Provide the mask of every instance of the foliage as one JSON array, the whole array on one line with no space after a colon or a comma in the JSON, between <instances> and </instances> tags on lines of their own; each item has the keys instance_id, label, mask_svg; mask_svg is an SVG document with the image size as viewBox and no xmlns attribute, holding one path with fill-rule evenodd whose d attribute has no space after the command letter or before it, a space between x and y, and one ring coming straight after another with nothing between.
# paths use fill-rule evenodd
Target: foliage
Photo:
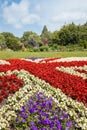
<instances>
[{"instance_id":1,"label":"foliage","mask_svg":"<svg viewBox=\"0 0 87 130\"><path fill-rule=\"evenodd\" d=\"M63 26L63 27L59 32L60 45L64 45L73 44L79 43L79 38L78 31L79 33L78 29L78 25L77 27L76 25L72 23L73 24L66 25L68 26Z\"/></svg>"},{"instance_id":2,"label":"foliage","mask_svg":"<svg viewBox=\"0 0 87 130\"><path fill-rule=\"evenodd\" d=\"M14 38L8 38L7 43L7 47L15 51L20 50L22 48L21 44L17 38L13 37Z\"/></svg>"},{"instance_id":3,"label":"foliage","mask_svg":"<svg viewBox=\"0 0 87 130\"><path fill-rule=\"evenodd\" d=\"M17 37L13 34L9 32L4 32L0 33L0 48L1 50L3 49L7 49L5 48L11 49L15 51L20 50L20 49L24 51L28 49L28 50L37 51L48 51L50 50L55 51L59 50L57 51L63 51L70 50L68 51L72 50L71 51L78 49L76 50L80 50L87 49L87 21L85 24L81 25L77 25L73 23L66 25L65 25L59 30L57 30L53 32L48 31L47 27L45 24L42 30L41 35L38 34L34 32L30 31L28 31L24 32L23 36L20 38ZM46 48L42 46L47 46L50 48L48 49L44 49L42 48ZM76 45L76 49L75 47ZM60 47L57 47L58 46Z\"/></svg>"},{"instance_id":4,"label":"foliage","mask_svg":"<svg viewBox=\"0 0 87 130\"><path fill-rule=\"evenodd\" d=\"M51 48L50 46L51 50L55 51L56 49L56 51L59 50L59 46L57 44L53 44L52 46L51 44Z\"/></svg>"},{"instance_id":5,"label":"foliage","mask_svg":"<svg viewBox=\"0 0 87 130\"><path fill-rule=\"evenodd\" d=\"M47 45L51 43L51 34L52 36L51 32L49 32L46 26L45 24L42 30L41 37L43 45Z\"/></svg>"},{"instance_id":6,"label":"foliage","mask_svg":"<svg viewBox=\"0 0 87 130\"><path fill-rule=\"evenodd\" d=\"M87 49L87 41L85 40L83 40L80 44L80 46L84 48L85 49Z\"/></svg>"},{"instance_id":7,"label":"foliage","mask_svg":"<svg viewBox=\"0 0 87 130\"><path fill-rule=\"evenodd\" d=\"M0 48L1 50L6 48L7 46L6 45L4 36L1 34L0 35Z\"/></svg>"},{"instance_id":8,"label":"foliage","mask_svg":"<svg viewBox=\"0 0 87 130\"><path fill-rule=\"evenodd\" d=\"M36 52L40 52L40 49L38 48L34 48L33 51Z\"/></svg>"},{"instance_id":9,"label":"foliage","mask_svg":"<svg viewBox=\"0 0 87 130\"><path fill-rule=\"evenodd\" d=\"M4 33L0 33L4 36L5 40L11 37L15 37L14 36L12 33L8 32L2 32Z\"/></svg>"},{"instance_id":10,"label":"foliage","mask_svg":"<svg viewBox=\"0 0 87 130\"><path fill-rule=\"evenodd\" d=\"M35 47L40 47L38 46L42 45L40 36L37 34L31 31L27 32L24 32L24 33L21 39L21 43L22 41L23 43L26 48Z\"/></svg>"},{"instance_id":11,"label":"foliage","mask_svg":"<svg viewBox=\"0 0 87 130\"><path fill-rule=\"evenodd\" d=\"M38 49L40 49L40 51L48 51L49 49L49 47L47 46L42 46Z\"/></svg>"},{"instance_id":12,"label":"foliage","mask_svg":"<svg viewBox=\"0 0 87 130\"><path fill-rule=\"evenodd\" d=\"M59 36L59 31L54 31L52 34L52 44L51 45L55 44L59 44L59 39L60 41Z\"/></svg>"},{"instance_id":13,"label":"foliage","mask_svg":"<svg viewBox=\"0 0 87 130\"><path fill-rule=\"evenodd\" d=\"M12 33L8 32L4 32L0 34L4 37L4 41L6 45L9 49L11 49L15 51L20 50L22 47L21 42L20 44L19 38L15 37Z\"/></svg>"}]
</instances>

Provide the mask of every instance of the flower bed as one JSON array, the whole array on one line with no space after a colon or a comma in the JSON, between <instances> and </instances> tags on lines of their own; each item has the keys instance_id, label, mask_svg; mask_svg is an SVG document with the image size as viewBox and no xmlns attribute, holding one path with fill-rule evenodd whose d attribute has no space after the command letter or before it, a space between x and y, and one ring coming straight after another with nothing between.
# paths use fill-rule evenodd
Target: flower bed
<instances>
[{"instance_id":1,"label":"flower bed","mask_svg":"<svg viewBox=\"0 0 87 130\"><path fill-rule=\"evenodd\" d=\"M16 59L8 60L4 61L4 64L0 64L0 95L1 99L0 108L0 118L1 116L0 125L0 129L14 130L16 129L20 130L23 129L28 130L26 129L35 130L51 130L51 128L55 130L57 129L64 130L72 129L71 130L77 129L86 130L87 128L87 58L79 58L78 62L76 58L67 59L67 58L63 59L51 58L50 59L46 58L46 59L39 59L37 63L35 59L34 58L33 62L28 60L22 59ZM42 97L39 101L38 96L39 95L43 96ZM49 110L48 111L45 109L49 108ZM60 114L58 111L56 110L60 110ZM66 118L64 114L64 112L66 114ZM32 102L30 103L31 98ZM5 62L7 63L9 64L5 64ZM22 111L23 109L24 107L24 111ZM29 110L27 109L30 108Z\"/></svg>"},{"instance_id":2,"label":"flower bed","mask_svg":"<svg viewBox=\"0 0 87 130\"><path fill-rule=\"evenodd\" d=\"M19 89L23 84L22 80L18 79L13 73L12 75L0 76L0 103L5 97L6 99L9 95L10 94L14 93L19 90Z\"/></svg>"}]
</instances>

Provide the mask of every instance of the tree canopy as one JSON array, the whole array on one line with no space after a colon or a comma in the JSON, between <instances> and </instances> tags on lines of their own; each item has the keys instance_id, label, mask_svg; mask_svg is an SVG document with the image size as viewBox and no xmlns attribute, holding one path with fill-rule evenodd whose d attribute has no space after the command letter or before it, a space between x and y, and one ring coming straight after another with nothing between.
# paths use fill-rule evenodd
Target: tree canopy
<instances>
[{"instance_id":1,"label":"tree canopy","mask_svg":"<svg viewBox=\"0 0 87 130\"><path fill-rule=\"evenodd\" d=\"M86 49L87 47L87 21L85 24L81 25L77 25L73 23L62 26L63 27L59 30L53 31L55 32L50 32L45 24L40 35L34 32L30 31L28 31L24 32L23 36L20 38L16 37L13 33L9 32L4 32L0 33L0 48L1 50L4 49L8 48L15 51L18 50L22 49L23 48L40 48L40 50L48 50L47 47L46 48L47 49L43 49L45 46L52 47L57 50L58 46L79 46Z\"/></svg>"}]
</instances>

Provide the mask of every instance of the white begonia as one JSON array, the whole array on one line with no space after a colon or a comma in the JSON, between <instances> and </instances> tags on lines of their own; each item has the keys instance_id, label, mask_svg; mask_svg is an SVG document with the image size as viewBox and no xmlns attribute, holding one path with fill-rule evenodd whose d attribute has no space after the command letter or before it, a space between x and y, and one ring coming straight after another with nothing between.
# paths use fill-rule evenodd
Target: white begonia
<instances>
[{"instance_id":1,"label":"white begonia","mask_svg":"<svg viewBox=\"0 0 87 130\"><path fill-rule=\"evenodd\" d=\"M87 57L67 57L69 58L65 58L55 59L57 60L53 59L55 60L50 60L49 63L56 62L66 62L79 61L87 61Z\"/></svg>"},{"instance_id":2,"label":"white begonia","mask_svg":"<svg viewBox=\"0 0 87 130\"><path fill-rule=\"evenodd\" d=\"M80 69L80 67L74 66L76 67L66 67L60 66L62 67L56 67L56 70L58 70L69 74L78 76L84 78L82 79L86 79L87 78L87 74L78 72L76 69ZM82 70L86 70L87 72L87 66L85 66L85 69L84 69L84 65L82 68L81 66L81 70Z\"/></svg>"},{"instance_id":3,"label":"white begonia","mask_svg":"<svg viewBox=\"0 0 87 130\"><path fill-rule=\"evenodd\" d=\"M5 64L10 65L10 63L4 60L0 60L0 65L4 65Z\"/></svg>"},{"instance_id":4,"label":"white begonia","mask_svg":"<svg viewBox=\"0 0 87 130\"><path fill-rule=\"evenodd\" d=\"M9 69L6 73L6 75L11 75L12 73L11 69L10 71Z\"/></svg>"},{"instance_id":5,"label":"white begonia","mask_svg":"<svg viewBox=\"0 0 87 130\"><path fill-rule=\"evenodd\" d=\"M15 118L17 117L15 112L13 111L9 111L5 113L5 119L9 121L10 121Z\"/></svg>"},{"instance_id":6,"label":"white begonia","mask_svg":"<svg viewBox=\"0 0 87 130\"><path fill-rule=\"evenodd\" d=\"M5 73L4 72L0 72L0 76L5 76Z\"/></svg>"},{"instance_id":7,"label":"white begonia","mask_svg":"<svg viewBox=\"0 0 87 130\"><path fill-rule=\"evenodd\" d=\"M0 117L0 130L4 129L9 127L9 125L8 121L3 118L4 117Z\"/></svg>"}]
</instances>

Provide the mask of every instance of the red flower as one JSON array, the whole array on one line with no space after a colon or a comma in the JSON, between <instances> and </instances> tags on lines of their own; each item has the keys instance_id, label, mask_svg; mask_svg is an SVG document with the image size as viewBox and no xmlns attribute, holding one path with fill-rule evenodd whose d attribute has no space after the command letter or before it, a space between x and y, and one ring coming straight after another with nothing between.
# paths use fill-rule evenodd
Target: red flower
<instances>
[{"instance_id":1,"label":"red flower","mask_svg":"<svg viewBox=\"0 0 87 130\"><path fill-rule=\"evenodd\" d=\"M11 75L2 77L1 75L0 78L0 84L1 82L0 87L0 95L1 93L0 101L4 100L3 99L8 97L10 95L8 94L14 93L19 90L19 89L23 84L22 80L17 78L14 74Z\"/></svg>"},{"instance_id":2,"label":"red flower","mask_svg":"<svg viewBox=\"0 0 87 130\"><path fill-rule=\"evenodd\" d=\"M1 94L0 97L0 103L3 99L3 96Z\"/></svg>"}]
</instances>

